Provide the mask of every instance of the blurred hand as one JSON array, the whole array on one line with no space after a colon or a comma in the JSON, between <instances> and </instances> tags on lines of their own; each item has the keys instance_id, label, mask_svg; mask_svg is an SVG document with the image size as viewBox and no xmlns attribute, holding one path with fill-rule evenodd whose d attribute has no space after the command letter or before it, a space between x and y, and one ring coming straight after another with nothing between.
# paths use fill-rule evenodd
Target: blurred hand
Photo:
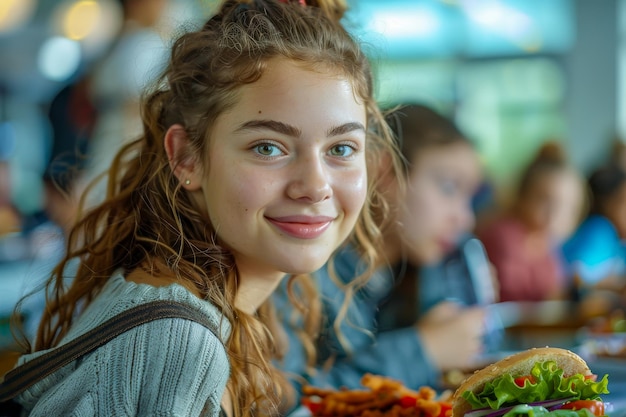
<instances>
[{"instance_id":1,"label":"blurred hand","mask_svg":"<svg viewBox=\"0 0 626 417\"><path fill-rule=\"evenodd\" d=\"M436 367L443 371L458 369L470 369L475 365L477 357L483 350L483 336L485 332L485 310L481 307L472 307L466 308L451 302L442 302L430 310L416 325L424 348Z\"/></svg>"}]
</instances>

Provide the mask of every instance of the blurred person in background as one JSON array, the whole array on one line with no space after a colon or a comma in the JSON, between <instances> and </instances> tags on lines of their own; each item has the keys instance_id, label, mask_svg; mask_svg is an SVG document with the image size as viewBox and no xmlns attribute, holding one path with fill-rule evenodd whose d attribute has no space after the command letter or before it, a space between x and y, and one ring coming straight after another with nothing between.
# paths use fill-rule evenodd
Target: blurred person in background
<instances>
[{"instance_id":1,"label":"blurred person in background","mask_svg":"<svg viewBox=\"0 0 626 417\"><path fill-rule=\"evenodd\" d=\"M159 76L167 60L167 48L158 26L170 0L119 0L123 21L119 32L106 52L83 74L59 92L51 102L48 114L53 133L51 158L44 177L46 196L45 210L49 218L67 231L75 221L79 196L88 182L105 172L118 148L140 134L142 126L139 111L139 100L142 89ZM96 201L100 196L96 195L91 198ZM104 195L104 183L100 189Z\"/></svg>"},{"instance_id":2,"label":"blurred person in background","mask_svg":"<svg viewBox=\"0 0 626 417\"><path fill-rule=\"evenodd\" d=\"M563 246L563 252L568 269L568 273L575 281L578 296L583 302L582 306L584 315L603 314L613 308L619 301L618 293L624 288L626 280L626 248L624 242L626 235L626 172L621 166L611 163L594 171L587 180L590 193L590 209L588 214L572 236Z\"/></svg>"},{"instance_id":3,"label":"blurred person in background","mask_svg":"<svg viewBox=\"0 0 626 417\"><path fill-rule=\"evenodd\" d=\"M560 144L556 142L547 142L538 151L534 159L530 162L522 173L518 187L509 207L504 207L501 212L476 231L484 244L489 258L494 265L499 283L501 301L539 301L571 298L571 283L567 280L560 251L560 247L579 223L584 205L584 184L579 174L569 163Z\"/></svg>"},{"instance_id":4,"label":"blurred person in background","mask_svg":"<svg viewBox=\"0 0 626 417\"><path fill-rule=\"evenodd\" d=\"M91 139L98 114L97 110L88 92L89 85L87 77L81 77L76 81L63 88L51 101L48 111L48 117L52 130L52 144L50 158L43 177L45 196L44 210L49 219L62 228L64 233L68 232L76 218L78 205L78 191L76 186L85 168L89 143Z\"/></svg>"},{"instance_id":5,"label":"blurred person in background","mask_svg":"<svg viewBox=\"0 0 626 417\"><path fill-rule=\"evenodd\" d=\"M139 98L144 87L158 77L164 68L168 57L167 45L159 32L158 25L170 0L120 0L123 12L123 22L120 34L113 43L112 47L89 77L89 87L91 98L98 111L98 117L88 149L89 155L86 175L87 181L103 173L108 167L117 149L140 134L142 128L140 116Z\"/></svg>"},{"instance_id":6,"label":"blurred person in background","mask_svg":"<svg viewBox=\"0 0 626 417\"><path fill-rule=\"evenodd\" d=\"M404 158L407 190L398 185L404 182L388 172L380 174L378 187L389 197L391 213L380 250L383 255L377 274L355 293L350 304L344 307L344 296L341 290L354 280L361 270L361 254L349 245L330 263L315 274L316 282L322 297L324 325L316 343L320 353L316 363L305 363L305 352L315 347L300 344L298 336L299 326L297 318L285 301L289 292L299 294L301 290L295 281L292 287L282 286L275 295L286 326L294 330L290 333L290 349L282 366L290 373L296 386L306 382L320 386L357 388L364 373L383 374L401 381L410 388L418 389L422 385L440 386L442 373L448 369L470 369L483 348L484 322L484 308L468 307L457 302L467 297L466 287L450 282L467 277L443 276L444 267L435 267L427 273L433 279L421 280L422 268L442 262L457 246L473 225L474 217L471 207L472 197L481 180L482 170L477 153L470 142L451 121L430 108L422 105L407 105L387 115L390 125L395 132Z\"/></svg>"}]
</instances>

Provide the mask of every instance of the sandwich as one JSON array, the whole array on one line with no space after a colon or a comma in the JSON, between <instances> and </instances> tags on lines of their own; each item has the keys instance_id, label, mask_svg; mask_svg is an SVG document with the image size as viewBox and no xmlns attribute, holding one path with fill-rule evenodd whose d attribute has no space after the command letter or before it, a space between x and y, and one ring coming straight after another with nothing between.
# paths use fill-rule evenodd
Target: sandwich
<instances>
[{"instance_id":1,"label":"sandwich","mask_svg":"<svg viewBox=\"0 0 626 417\"><path fill-rule=\"evenodd\" d=\"M606 415L605 404L601 398L601 394L608 394L608 376L604 375L599 381L581 357L566 349L545 347L527 350L511 355L476 372L465 380L454 393L452 400L452 417L511 417L518 416L541 417L589 417Z\"/></svg>"}]
</instances>

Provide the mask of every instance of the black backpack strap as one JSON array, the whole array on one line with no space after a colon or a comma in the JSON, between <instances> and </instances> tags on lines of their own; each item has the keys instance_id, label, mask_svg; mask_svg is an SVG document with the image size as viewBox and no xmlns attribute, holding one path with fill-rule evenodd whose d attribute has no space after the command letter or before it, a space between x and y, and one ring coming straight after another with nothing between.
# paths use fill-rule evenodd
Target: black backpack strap
<instances>
[{"instance_id":1,"label":"black backpack strap","mask_svg":"<svg viewBox=\"0 0 626 417\"><path fill-rule=\"evenodd\" d=\"M8 372L0 383L0 402L8 401L47 376L73 361L105 344L121 334L135 327L155 320L167 318L180 318L197 322L211 331L221 340L214 326L203 313L184 304L165 300L161 300L138 305L115 316L93 329L73 340Z\"/></svg>"}]
</instances>

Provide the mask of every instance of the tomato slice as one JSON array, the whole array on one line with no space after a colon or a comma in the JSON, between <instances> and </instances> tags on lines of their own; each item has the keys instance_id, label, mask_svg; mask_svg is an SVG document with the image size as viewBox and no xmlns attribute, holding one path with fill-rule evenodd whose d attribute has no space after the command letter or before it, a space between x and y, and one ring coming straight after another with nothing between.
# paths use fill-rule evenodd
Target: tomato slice
<instances>
[{"instance_id":1,"label":"tomato slice","mask_svg":"<svg viewBox=\"0 0 626 417\"><path fill-rule=\"evenodd\" d=\"M590 410L592 414L599 417L605 415L604 412L605 411L603 402L598 400L576 400L565 404L560 408L564 409L568 409L575 410L586 409Z\"/></svg>"},{"instance_id":2,"label":"tomato slice","mask_svg":"<svg viewBox=\"0 0 626 417\"><path fill-rule=\"evenodd\" d=\"M402 396L404 397L400 398L399 403L401 407L406 408L415 407L417 402L417 398L410 396Z\"/></svg>"},{"instance_id":3,"label":"tomato slice","mask_svg":"<svg viewBox=\"0 0 626 417\"><path fill-rule=\"evenodd\" d=\"M452 405L448 403L442 402L441 404L440 402L441 408L440 414L436 417L449 417L447 416L451 415Z\"/></svg>"},{"instance_id":4,"label":"tomato slice","mask_svg":"<svg viewBox=\"0 0 626 417\"><path fill-rule=\"evenodd\" d=\"M597 382L597 375L595 374L591 374L589 375L585 375L584 378L586 380L591 380L595 382L596 380Z\"/></svg>"},{"instance_id":5,"label":"tomato slice","mask_svg":"<svg viewBox=\"0 0 626 417\"><path fill-rule=\"evenodd\" d=\"M520 387L524 387L526 381L530 381L529 382L534 384L535 382L535 378L531 375L525 375L527 376L522 376L514 379L515 384L519 386Z\"/></svg>"},{"instance_id":6,"label":"tomato slice","mask_svg":"<svg viewBox=\"0 0 626 417\"><path fill-rule=\"evenodd\" d=\"M316 415L321 411L322 405L320 402L312 401L311 400L307 398L303 398L301 402L304 406L308 408L310 412L314 415Z\"/></svg>"}]
</instances>

